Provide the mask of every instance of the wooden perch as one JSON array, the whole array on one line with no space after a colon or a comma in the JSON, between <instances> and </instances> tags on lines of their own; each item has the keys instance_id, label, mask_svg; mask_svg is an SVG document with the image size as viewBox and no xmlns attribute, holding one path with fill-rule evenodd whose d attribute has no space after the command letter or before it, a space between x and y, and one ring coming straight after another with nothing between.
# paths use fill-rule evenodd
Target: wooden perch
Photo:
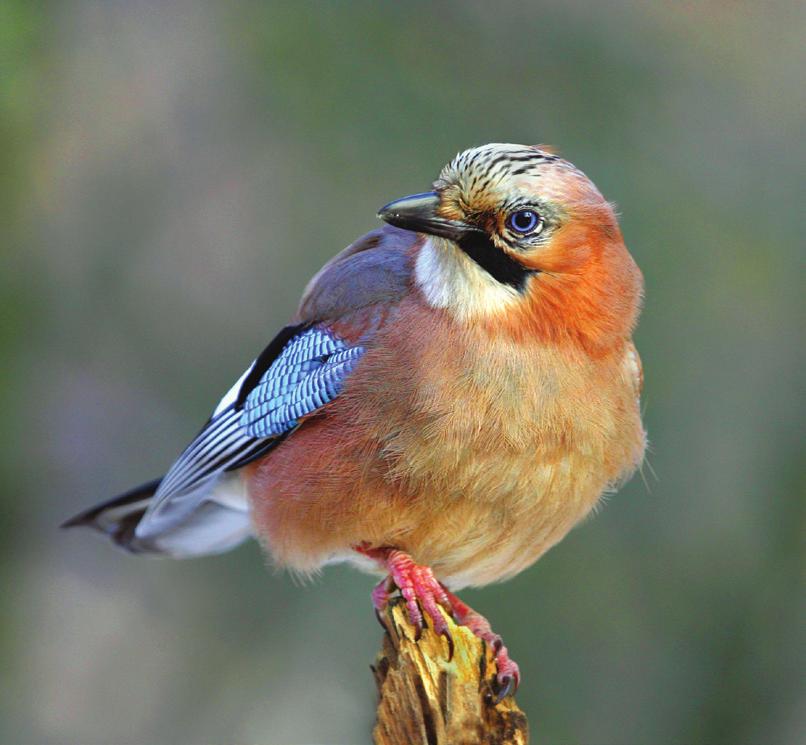
<instances>
[{"instance_id":1,"label":"wooden perch","mask_svg":"<svg viewBox=\"0 0 806 745\"><path fill-rule=\"evenodd\" d=\"M449 626L455 645L453 660L448 661L448 642L427 626L419 641L414 641L416 629L410 624L402 598L393 598L381 618L387 630L373 669L380 696L373 736L376 745L526 745L529 739L527 718L511 697L495 704L495 664L491 649L467 629L457 625L448 617Z\"/></svg>"}]
</instances>

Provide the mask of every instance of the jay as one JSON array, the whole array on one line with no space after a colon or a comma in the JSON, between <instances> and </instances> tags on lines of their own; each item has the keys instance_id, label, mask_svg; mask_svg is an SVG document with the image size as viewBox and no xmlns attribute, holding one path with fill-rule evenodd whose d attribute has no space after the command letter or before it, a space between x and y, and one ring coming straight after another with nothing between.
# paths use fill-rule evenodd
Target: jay
<instances>
[{"instance_id":1,"label":"jay","mask_svg":"<svg viewBox=\"0 0 806 745\"><path fill-rule=\"evenodd\" d=\"M419 630L427 620L451 642L441 607L494 646L500 697L517 687L519 669L485 619L463 603L452 591L507 579L531 565L595 507L602 494L624 482L642 461L646 441L640 415L641 364L631 339L642 299L642 276L624 244L614 210L584 173L546 147L496 143L465 150L443 168L431 191L392 201L378 212L387 225L360 238L328 262L308 284L296 313L223 397L204 426L164 476L89 509L64 524L92 526L131 552L187 558L229 550L254 535L278 564L308 575L328 563L346 561L384 576L371 595L377 610L382 609L396 588L404 598L412 624Z\"/></svg>"}]
</instances>

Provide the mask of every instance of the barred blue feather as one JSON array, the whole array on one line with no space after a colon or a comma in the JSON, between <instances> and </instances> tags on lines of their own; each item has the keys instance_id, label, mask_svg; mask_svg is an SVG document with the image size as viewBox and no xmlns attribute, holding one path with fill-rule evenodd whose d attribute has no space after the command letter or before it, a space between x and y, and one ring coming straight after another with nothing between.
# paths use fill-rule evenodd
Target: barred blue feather
<instances>
[{"instance_id":1,"label":"barred blue feather","mask_svg":"<svg viewBox=\"0 0 806 745\"><path fill-rule=\"evenodd\" d=\"M246 432L254 437L269 437L281 435L296 426L300 418L312 413L334 399L341 391L344 381L364 352L361 346L350 347L324 329L312 328L292 339L245 400L241 422Z\"/></svg>"}]
</instances>

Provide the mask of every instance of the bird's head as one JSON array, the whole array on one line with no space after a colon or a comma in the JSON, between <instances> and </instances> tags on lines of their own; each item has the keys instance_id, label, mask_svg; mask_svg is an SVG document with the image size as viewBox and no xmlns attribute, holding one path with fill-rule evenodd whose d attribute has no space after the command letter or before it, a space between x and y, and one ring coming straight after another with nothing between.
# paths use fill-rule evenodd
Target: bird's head
<instances>
[{"instance_id":1,"label":"bird's head","mask_svg":"<svg viewBox=\"0 0 806 745\"><path fill-rule=\"evenodd\" d=\"M395 200L381 209L378 217L393 225L425 235L416 258L415 279L428 304L447 310L462 321L510 329L519 336L531 332L543 338L577 340L590 348L601 347L630 335L638 313L642 288L641 274L625 247L613 209L583 172L545 148L510 144L489 144L460 152L442 171L431 191Z\"/></svg>"}]
</instances>

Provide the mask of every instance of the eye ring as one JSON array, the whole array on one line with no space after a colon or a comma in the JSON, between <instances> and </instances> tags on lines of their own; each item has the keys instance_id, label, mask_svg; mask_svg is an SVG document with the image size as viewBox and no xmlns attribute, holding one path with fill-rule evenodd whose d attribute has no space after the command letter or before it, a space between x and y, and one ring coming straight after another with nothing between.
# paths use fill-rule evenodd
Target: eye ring
<instances>
[{"instance_id":1,"label":"eye ring","mask_svg":"<svg viewBox=\"0 0 806 745\"><path fill-rule=\"evenodd\" d=\"M539 233L543 227L543 220L539 214L533 209L521 209L510 213L506 219L506 226L514 232L523 235Z\"/></svg>"}]
</instances>

